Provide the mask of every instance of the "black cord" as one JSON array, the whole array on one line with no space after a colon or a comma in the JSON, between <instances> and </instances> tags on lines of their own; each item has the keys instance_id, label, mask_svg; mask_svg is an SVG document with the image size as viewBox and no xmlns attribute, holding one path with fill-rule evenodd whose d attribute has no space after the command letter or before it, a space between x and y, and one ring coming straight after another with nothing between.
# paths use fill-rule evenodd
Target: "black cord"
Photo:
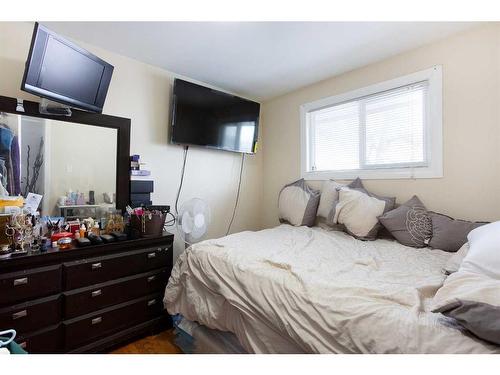
<instances>
[{"instance_id":1,"label":"black cord","mask_svg":"<svg viewBox=\"0 0 500 375\"><path fill-rule=\"evenodd\" d=\"M175 209L176 217L178 214L178 202L180 195L183 183L185 173L185 169L187 157L187 154L189 146L186 145L184 148L183 163L181 174L181 178L175 202Z\"/></svg>"},{"instance_id":2,"label":"black cord","mask_svg":"<svg viewBox=\"0 0 500 375\"><path fill-rule=\"evenodd\" d=\"M235 216L239 200L240 192L241 188L242 176L245 155L246 154L242 153L241 164L240 169L238 186L236 198L234 207L232 215L226 234L226 236L229 235Z\"/></svg>"},{"instance_id":3,"label":"black cord","mask_svg":"<svg viewBox=\"0 0 500 375\"><path fill-rule=\"evenodd\" d=\"M164 228L171 227L175 225L176 221L176 216L170 212L168 212L165 214L172 216L172 218L164 223Z\"/></svg>"}]
</instances>

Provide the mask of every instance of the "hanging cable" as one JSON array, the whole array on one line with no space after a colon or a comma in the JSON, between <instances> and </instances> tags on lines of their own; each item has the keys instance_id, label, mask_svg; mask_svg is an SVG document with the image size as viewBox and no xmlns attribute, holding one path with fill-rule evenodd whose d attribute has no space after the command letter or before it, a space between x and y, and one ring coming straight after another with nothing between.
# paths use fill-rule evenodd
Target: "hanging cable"
<instances>
[{"instance_id":1,"label":"hanging cable","mask_svg":"<svg viewBox=\"0 0 500 375\"><path fill-rule=\"evenodd\" d=\"M240 167L239 178L237 193L234 207L232 215L226 234L226 236L229 235L235 216L239 200L240 192L241 188L242 176L245 155L246 154L242 153L241 163Z\"/></svg>"},{"instance_id":2,"label":"hanging cable","mask_svg":"<svg viewBox=\"0 0 500 375\"><path fill-rule=\"evenodd\" d=\"M175 210L176 216L175 214L176 218L178 214L178 203L182 187L185 173L185 171L187 156L189 146L185 145L184 148L183 162L181 174L181 178L175 202Z\"/></svg>"}]
</instances>

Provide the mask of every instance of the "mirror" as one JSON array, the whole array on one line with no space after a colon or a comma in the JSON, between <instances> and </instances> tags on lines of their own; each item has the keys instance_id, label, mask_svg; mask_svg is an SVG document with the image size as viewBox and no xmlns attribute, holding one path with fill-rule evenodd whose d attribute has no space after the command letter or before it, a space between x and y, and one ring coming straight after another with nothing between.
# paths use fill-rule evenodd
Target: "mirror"
<instances>
[{"instance_id":1,"label":"mirror","mask_svg":"<svg viewBox=\"0 0 500 375\"><path fill-rule=\"evenodd\" d=\"M1 113L0 121L0 195L16 196L21 195L26 198L29 192L43 195L40 207L42 215L74 217L94 216L97 210L106 210L111 207L115 207L116 194L118 129L57 120L40 118L8 113Z\"/></svg>"}]
</instances>

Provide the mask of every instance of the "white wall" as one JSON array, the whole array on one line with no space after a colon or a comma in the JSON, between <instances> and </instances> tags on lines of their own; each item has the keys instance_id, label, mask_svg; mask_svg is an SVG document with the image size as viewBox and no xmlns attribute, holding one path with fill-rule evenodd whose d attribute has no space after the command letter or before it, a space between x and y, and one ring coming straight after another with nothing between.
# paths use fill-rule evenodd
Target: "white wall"
<instances>
[{"instance_id":1,"label":"white wall","mask_svg":"<svg viewBox=\"0 0 500 375\"><path fill-rule=\"evenodd\" d=\"M131 154L141 154L141 160L147 163L155 182L155 192L152 199L155 204L169 204L173 206L180 176L183 148L168 144L168 132L171 93L174 75L166 71L83 43L78 43L116 67L114 73L103 113L130 118L132 119L131 137ZM218 237L224 235L231 216L236 192L239 169L240 155L226 152L190 147L183 190L179 203L195 196L204 199L210 204L212 212L212 224L209 231L209 237ZM20 90L22 76L32 34L33 24L28 23L0 22L0 95L36 100L37 98ZM262 152L246 158L239 209L233 227L233 231L260 229L262 193ZM175 245L174 257L179 253L183 246L178 239Z\"/></svg>"},{"instance_id":2,"label":"white wall","mask_svg":"<svg viewBox=\"0 0 500 375\"><path fill-rule=\"evenodd\" d=\"M300 177L300 121L299 108L301 104L349 91L425 69L435 65L443 65L443 96L444 178L437 179L367 180L365 186L374 193L390 196L396 196L401 203L416 193L428 208L460 218L476 220L500 220L500 23L491 23L434 43L306 87L264 103L262 111L264 166L264 186L263 213L264 226L277 225L277 195L282 186ZM313 186L321 186L318 182Z\"/></svg>"}]
</instances>

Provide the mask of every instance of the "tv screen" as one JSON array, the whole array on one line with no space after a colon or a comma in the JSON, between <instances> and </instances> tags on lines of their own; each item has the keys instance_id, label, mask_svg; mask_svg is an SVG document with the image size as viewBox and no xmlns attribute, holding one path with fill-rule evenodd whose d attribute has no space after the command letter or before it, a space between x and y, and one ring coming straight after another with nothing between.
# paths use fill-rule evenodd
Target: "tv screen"
<instances>
[{"instance_id":1,"label":"tv screen","mask_svg":"<svg viewBox=\"0 0 500 375\"><path fill-rule=\"evenodd\" d=\"M172 121L171 142L176 144L195 145L243 153L255 153L257 141L259 120L260 104L255 102L179 79L174 80L172 112Z\"/></svg>"},{"instance_id":2,"label":"tv screen","mask_svg":"<svg viewBox=\"0 0 500 375\"><path fill-rule=\"evenodd\" d=\"M39 96L71 106L95 112L101 113L113 72L113 66L48 29L36 22L34 30L29 54L27 60L21 89Z\"/></svg>"}]
</instances>

